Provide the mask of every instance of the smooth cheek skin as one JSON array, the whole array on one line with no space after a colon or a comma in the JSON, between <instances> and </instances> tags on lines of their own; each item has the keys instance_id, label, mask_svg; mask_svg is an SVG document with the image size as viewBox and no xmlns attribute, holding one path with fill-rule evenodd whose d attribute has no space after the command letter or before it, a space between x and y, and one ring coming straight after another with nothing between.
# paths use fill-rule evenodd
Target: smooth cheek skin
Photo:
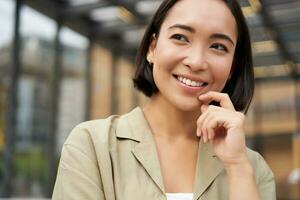
<instances>
[{"instance_id":1,"label":"smooth cheek skin","mask_svg":"<svg viewBox=\"0 0 300 200\"><path fill-rule=\"evenodd\" d=\"M223 89L225 85L228 80L230 74L231 68L232 63L233 59L214 59L214 57L210 57L212 58L209 61L210 65L216 67L212 67L210 68L212 75L213 73L213 79L212 81L213 83L210 90L211 91L221 92Z\"/></svg>"},{"instance_id":2,"label":"smooth cheek skin","mask_svg":"<svg viewBox=\"0 0 300 200\"><path fill-rule=\"evenodd\" d=\"M232 58L216 56L217 55L210 55L207 52L207 57L208 68L206 72L199 72L201 73L205 73L205 77L209 80L209 85L202 91L196 94L194 93L188 93L181 90L180 89L177 82L172 74L177 72L181 72L186 70L182 63L183 58L186 54L187 50L170 45L170 42L166 42L166 40L158 40L155 52L153 72L154 80L160 92L158 94L170 103L184 111L192 111L200 109L201 102L198 100L198 96L205 93L209 91L214 91L221 92L225 85L229 76L231 68L232 62ZM168 36L161 35L161 37L166 37Z\"/></svg>"},{"instance_id":3,"label":"smooth cheek skin","mask_svg":"<svg viewBox=\"0 0 300 200\"><path fill-rule=\"evenodd\" d=\"M170 11L161 28L161 31L152 44L154 44L150 51L151 62L153 62L153 75L155 83L159 90L157 97L180 110L185 111L195 111L200 110L201 103L198 98L202 94L212 91L221 92L225 85L229 76L233 59L234 52L234 48L227 53L212 47L213 44L226 43L222 40L212 39L211 36L217 33L222 33L230 36L232 41L236 42L236 27L235 20L228 8L222 2L216 1L209 1L187 0L178 2ZM209 84L196 91L191 91L185 88L174 78L173 74L186 75L191 75L200 79ZM195 32L189 32L185 30L175 29L169 29L173 24L182 24L193 28ZM188 38L186 42L180 41L173 38L170 39L172 35L180 33ZM211 9L214 9L216 13L212 14ZM187 9L191 12L186 12Z\"/></svg>"},{"instance_id":4,"label":"smooth cheek skin","mask_svg":"<svg viewBox=\"0 0 300 200\"><path fill-rule=\"evenodd\" d=\"M198 95L193 94L184 92L178 88L178 84L172 74L177 70L179 71L177 67L182 59L180 48L174 48L169 44L163 41L162 42L158 41L158 44L156 48L157 57L156 62L154 61L155 65L153 68L153 72L154 80L160 92L157 95L163 96L165 100L179 108L184 111L192 111L200 108L200 103L197 97Z\"/></svg>"}]
</instances>

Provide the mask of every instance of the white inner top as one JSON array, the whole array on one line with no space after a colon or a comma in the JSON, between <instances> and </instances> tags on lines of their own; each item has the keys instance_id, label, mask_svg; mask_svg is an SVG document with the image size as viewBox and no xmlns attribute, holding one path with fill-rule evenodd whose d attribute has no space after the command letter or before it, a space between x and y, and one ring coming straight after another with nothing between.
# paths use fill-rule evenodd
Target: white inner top
<instances>
[{"instance_id":1,"label":"white inner top","mask_svg":"<svg viewBox=\"0 0 300 200\"><path fill-rule=\"evenodd\" d=\"M167 199L168 200L193 200L193 193L166 193Z\"/></svg>"}]
</instances>

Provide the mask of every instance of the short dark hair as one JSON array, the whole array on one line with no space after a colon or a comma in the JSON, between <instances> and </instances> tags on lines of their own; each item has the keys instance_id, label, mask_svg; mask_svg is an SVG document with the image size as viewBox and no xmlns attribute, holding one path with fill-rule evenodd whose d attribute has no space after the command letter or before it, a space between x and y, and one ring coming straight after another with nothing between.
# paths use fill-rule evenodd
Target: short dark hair
<instances>
[{"instance_id":1,"label":"short dark hair","mask_svg":"<svg viewBox=\"0 0 300 200\"><path fill-rule=\"evenodd\" d=\"M233 60L230 79L227 82L222 91L223 93L227 93L230 97L233 104L236 110L245 112L246 113L249 107L253 96L255 84L254 83L254 71L253 66L251 44L249 32L246 22L239 3L235 0L223 0L230 10L236 20L238 35L237 43ZM153 68L151 64L147 61L147 53L154 35L158 38L161 26L169 11L179 0L164 0L156 12L147 28L137 53L136 62L136 66L137 66L134 78L133 77L134 87L136 88L149 97L158 92L158 89L154 81L152 72Z\"/></svg>"}]
</instances>

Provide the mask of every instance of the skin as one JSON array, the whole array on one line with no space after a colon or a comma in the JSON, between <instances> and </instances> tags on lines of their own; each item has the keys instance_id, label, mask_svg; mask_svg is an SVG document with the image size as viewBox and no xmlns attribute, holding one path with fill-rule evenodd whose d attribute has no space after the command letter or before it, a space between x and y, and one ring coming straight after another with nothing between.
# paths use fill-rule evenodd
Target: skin
<instances>
[{"instance_id":1,"label":"skin","mask_svg":"<svg viewBox=\"0 0 300 200\"><path fill-rule=\"evenodd\" d=\"M156 95L152 96L143 109L146 117L152 129L153 135L156 142L160 164L166 192L175 193L184 192L193 192L198 148L200 136L206 142L210 142L216 154L223 164L228 175L230 200L241 199L260 199L255 181L254 173L246 154L245 135L243 126L244 122L244 115L236 111L228 95L220 93L230 76L237 38L236 21L224 2L217 0L184 0L177 3L172 7L162 25L159 36L154 36L148 52L147 59L153 66L153 76L159 91ZM177 80L175 76L182 76L207 84L196 89L185 86ZM220 106L208 105L212 101L220 102Z\"/></svg>"}]
</instances>

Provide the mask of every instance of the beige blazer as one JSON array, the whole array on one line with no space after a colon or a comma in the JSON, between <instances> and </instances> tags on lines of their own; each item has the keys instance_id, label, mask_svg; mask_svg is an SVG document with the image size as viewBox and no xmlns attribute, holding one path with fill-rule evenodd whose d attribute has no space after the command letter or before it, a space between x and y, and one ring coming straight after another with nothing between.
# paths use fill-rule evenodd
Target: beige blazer
<instances>
[{"instance_id":1,"label":"beige blazer","mask_svg":"<svg viewBox=\"0 0 300 200\"><path fill-rule=\"evenodd\" d=\"M129 113L121 116L110 116L109 118L85 122L77 126L71 133L67 139L63 147L56 181L53 196L53 200L166 200L166 197L159 162L154 140L151 133L151 130L140 107L138 107ZM194 190L194 200L228 200L228 185L226 173L221 163L214 154L210 145L200 142L197 165L196 178ZM257 183L263 200L275 200L275 187L273 174L262 157L257 153L248 149L249 158L255 170Z\"/></svg>"}]
</instances>

